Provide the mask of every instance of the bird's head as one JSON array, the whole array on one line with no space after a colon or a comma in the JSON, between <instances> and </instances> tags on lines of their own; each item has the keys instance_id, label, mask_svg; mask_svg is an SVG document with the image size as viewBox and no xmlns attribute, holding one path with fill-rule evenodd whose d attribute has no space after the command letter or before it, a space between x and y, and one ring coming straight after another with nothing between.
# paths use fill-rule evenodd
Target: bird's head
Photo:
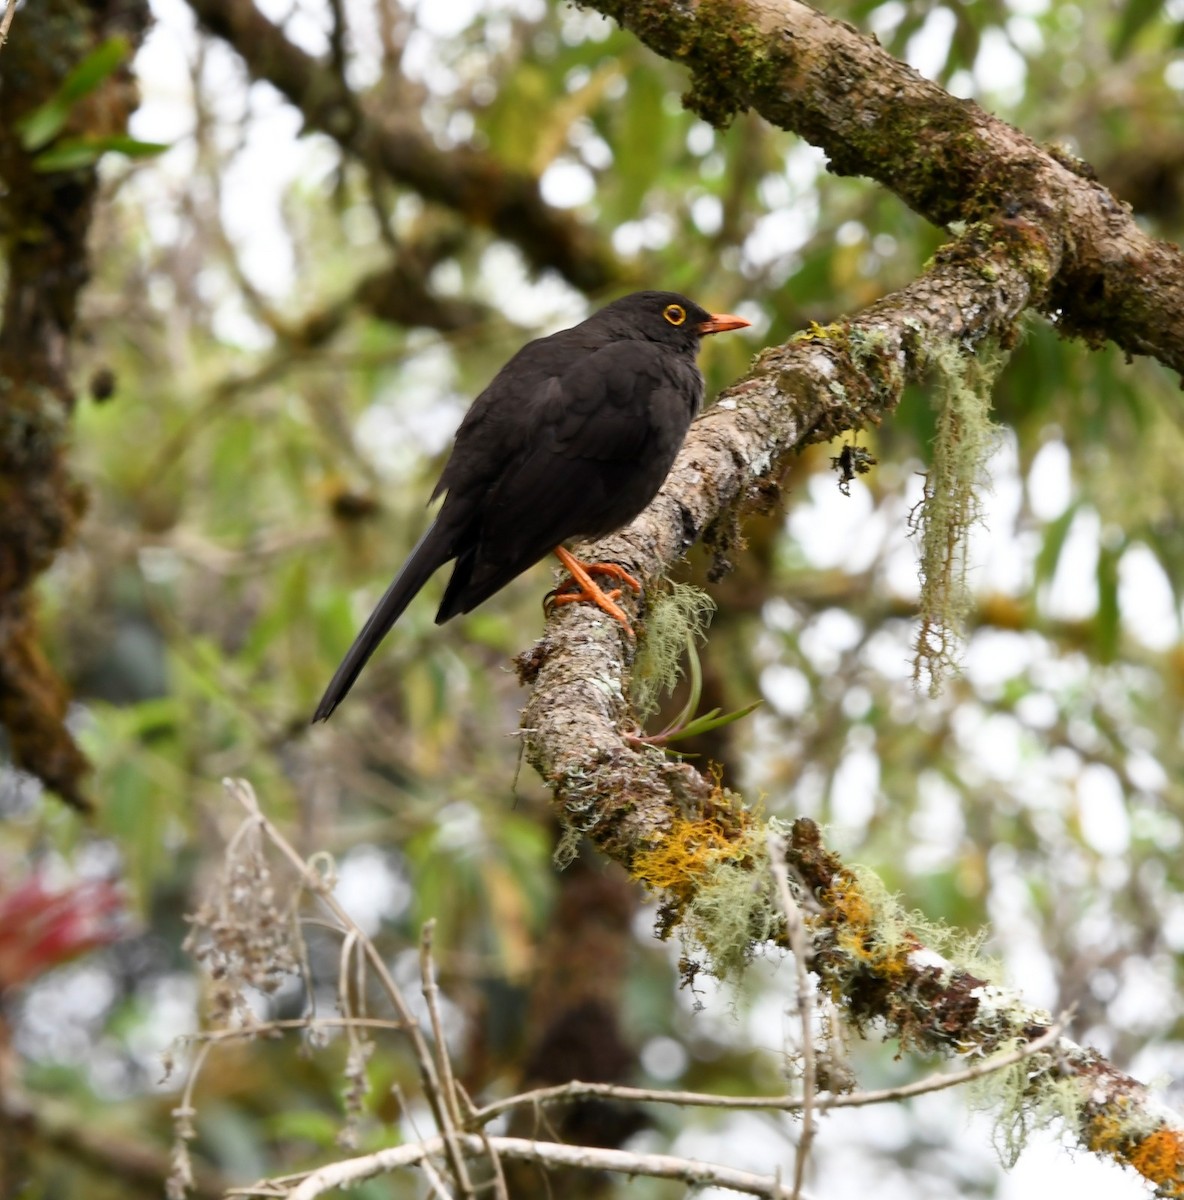
<instances>
[{"instance_id":1,"label":"bird's head","mask_svg":"<svg viewBox=\"0 0 1184 1200\"><path fill-rule=\"evenodd\" d=\"M747 327L752 323L745 318L728 314L713 314L679 293L664 291L640 291L618 299L594 315L590 322L604 327L616 336L648 340L696 352L700 338L709 334Z\"/></svg>"}]
</instances>

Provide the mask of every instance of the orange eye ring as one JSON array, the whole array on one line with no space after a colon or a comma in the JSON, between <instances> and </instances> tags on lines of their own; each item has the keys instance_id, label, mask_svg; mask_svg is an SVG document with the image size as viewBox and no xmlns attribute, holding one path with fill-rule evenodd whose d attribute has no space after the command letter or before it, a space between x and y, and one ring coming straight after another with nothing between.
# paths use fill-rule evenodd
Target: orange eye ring
<instances>
[{"instance_id":1,"label":"orange eye ring","mask_svg":"<svg viewBox=\"0 0 1184 1200\"><path fill-rule=\"evenodd\" d=\"M684 308L677 304L669 304L663 311L664 318L671 324L675 326L680 326L685 322L687 314Z\"/></svg>"}]
</instances>

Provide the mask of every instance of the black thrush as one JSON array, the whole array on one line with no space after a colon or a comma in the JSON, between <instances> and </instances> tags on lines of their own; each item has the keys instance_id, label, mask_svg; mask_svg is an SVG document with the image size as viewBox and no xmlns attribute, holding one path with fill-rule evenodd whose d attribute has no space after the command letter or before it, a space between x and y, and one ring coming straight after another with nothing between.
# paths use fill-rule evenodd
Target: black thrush
<instances>
[{"instance_id":1,"label":"black thrush","mask_svg":"<svg viewBox=\"0 0 1184 1200\"><path fill-rule=\"evenodd\" d=\"M315 710L314 721L327 719L348 692L376 647L431 575L446 562L456 561L436 618L438 624L475 607L552 551L571 574L575 590L559 589L555 602L585 600L595 603L631 631L625 613L592 581L590 573L609 575L640 591L640 584L616 564L582 564L561 545L565 540L601 536L624 526L642 511L663 484L702 401L705 383L695 361L702 336L750 325L743 317L710 313L677 292L643 291L618 299L575 327L529 342L505 365L469 409L457 432L455 446L431 498L447 493L439 512L359 633Z\"/></svg>"}]
</instances>

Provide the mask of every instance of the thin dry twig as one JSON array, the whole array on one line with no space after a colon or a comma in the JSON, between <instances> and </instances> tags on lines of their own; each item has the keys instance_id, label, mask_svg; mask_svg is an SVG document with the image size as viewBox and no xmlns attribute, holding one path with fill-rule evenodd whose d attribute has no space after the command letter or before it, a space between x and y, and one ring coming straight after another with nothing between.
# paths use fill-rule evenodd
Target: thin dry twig
<instances>
[{"instance_id":1,"label":"thin dry twig","mask_svg":"<svg viewBox=\"0 0 1184 1200\"><path fill-rule=\"evenodd\" d=\"M170 1112L174 1122L174 1140L171 1158L171 1171L165 1183L165 1192L169 1200L174 1200L188 1193L193 1188L194 1176L188 1144L196 1135L193 1122L196 1111L193 1105L193 1093L211 1047L207 1042L199 1047L190 1065L180 1103Z\"/></svg>"},{"instance_id":2,"label":"thin dry twig","mask_svg":"<svg viewBox=\"0 0 1184 1200\"><path fill-rule=\"evenodd\" d=\"M462 1125L462 1117L439 1009L438 997L439 991L436 983L432 958L432 942L435 925L435 919L429 919L421 930L420 953L421 987L428 1010L430 1022L436 1046L437 1069L440 1077L444 1111L454 1132ZM457 1183L464 1195L471 1196L474 1189L461 1159L462 1174L457 1176Z\"/></svg>"},{"instance_id":3,"label":"thin dry twig","mask_svg":"<svg viewBox=\"0 0 1184 1200\"><path fill-rule=\"evenodd\" d=\"M247 1024L234 1028L201 1031L179 1036L176 1044L219 1043L226 1041L273 1037L289 1030L315 1031L321 1028L333 1028L344 1029L352 1027L397 1032L405 1031L406 1027L402 1021L349 1015L338 1017L322 1017L312 1016L297 1018L279 1019Z\"/></svg>"},{"instance_id":4,"label":"thin dry twig","mask_svg":"<svg viewBox=\"0 0 1184 1200\"><path fill-rule=\"evenodd\" d=\"M526 1105L539 1106L550 1102L593 1097L640 1103L660 1103L686 1107L711 1107L723 1109L796 1111L804 1107L804 1099L798 1096L727 1096L695 1092L637 1088L618 1085L574 1081L564 1084L525 1092L484 1106L473 1115L472 1122L487 1122L504 1112ZM814 1098L814 1109L821 1111L837 1108L860 1107L913 1097L957 1086L1009 1067L1051 1047L1063 1033L1066 1020L1062 1017L1038 1038L1014 1050L981 1061L961 1071L935 1073L908 1084L878 1090L835 1095L822 1093Z\"/></svg>"},{"instance_id":5,"label":"thin dry twig","mask_svg":"<svg viewBox=\"0 0 1184 1200\"><path fill-rule=\"evenodd\" d=\"M768 854L780 904L785 918L787 938L794 958L796 978L796 995L801 1033L803 1075L802 1126L795 1152L792 1200L800 1199L806 1163L815 1134L815 1111L816 1069L813 1024L813 986L809 971L809 946L802 913L789 888L786 861L787 847L783 836L771 830L767 839Z\"/></svg>"},{"instance_id":6,"label":"thin dry twig","mask_svg":"<svg viewBox=\"0 0 1184 1200\"><path fill-rule=\"evenodd\" d=\"M774 1176L761 1175L716 1164L705 1163L668 1155L640 1154L614 1149L587 1147L509 1137L489 1137L489 1143L499 1156L550 1166L679 1180L694 1187L716 1186L771 1200L790 1200L791 1191ZM327 1165L311 1173L287 1193L288 1200L311 1200L335 1188L343 1187L380 1174L416 1166L445 1150L444 1139L438 1136L423 1142L392 1147L364 1156ZM483 1141L477 1134L461 1134L460 1140L463 1150L472 1157L484 1153ZM237 1194L263 1194L262 1188L275 1186L270 1180L255 1191L246 1190Z\"/></svg>"},{"instance_id":7,"label":"thin dry twig","mask_svg":"<svg viewBox=\"0 0 1184 1200\"><path fill-rule=\"evenodd\" d=\"M345 929L358 934L360 944L379 982L404 1026L418 1065L425 1095L443 1139L450 1165L458 1181L467 1177L459 1141L450 1122L439 1078L430 1049L419 1025L381 955L326 886L324 878L314 870L261 811L253 789L247 780L228 778L222 782L227 793L239 802L269 840L298 873L307 888Z\"/></svg>"},{"instance_id":8,"label":"thin dry twig","mask_svg":"<svg viewBox=\"0 0 1184 1200\"><path fill-rule=\"evenodd\" d=\"M508 1185L500 1158L491 1143L487 1132L476 1119L477 1109L463 1084L459 1080L455 1082L456 1092L465 1115L464 1124L466 1131L474 1132L482 1138L493 1173L491 1183L495 1200L510 1200Z\"/></svg>"},{"instance_id":9,"label":"thin dry twig","mask_svg":"<svg viewBox=\"0 0 1184 1200\"><path fill-rule=\"evenodd\" d=\"M466 1155L513 1158L540 1164L680 1180L694 1186L718 1186L773 1200L791 1200L805 1196L796 1178L792 1188L783 1185L778 1175L761 1176L723 1166L665 1155L650 1155L480 1134L459 1134L459 1142ZM281 1194L292 1200L310 1200L326 1192L383 1173L415 1166L425 1169L431 1157L444 1150L444 1141L440 1136L335 1163L306 1175L288 1192L262 1191L282 1184L274 1179L237 1194ZM896 1100L954 1086L1009 1067L1052 1046L1062 1034L1061 1021L1028 1045L952 1074L934 1076L900 1087L853 1095L817 1097L815 1108L850 1107ZM794 1097L714 1097L691 1093L666 1093L604 1085L573 1085L527 1093L479 1111L479 1118L521 1103L583 1095L605 1096L716 1105L720 1107L803 1108L803 1099ZM503 1190L494 1180L498 1196Z\"/></svg>"},{"instance_id":10,"label":"thin dry twig","mask_svg":"<svg viewBox=\"0 0 1184 1200\"><path fill-rule=\"evenodd\" d=\"M424 1158L419 1165L422 1172L427 1179L433 1194L440 1200L455 1200L449 1191L445 1182L429 1158Z\"/></svg>"},{"instance_id":11,"label":"thin dry twig","mask_svg":"<svg viewBox=\"0 0 1184 1200\"><path fill-rule=\"evenodd\" d=\"M0 20L0 49L6 44L8 35L15 13L17 4L17 0L7 0L7 2L3 16Z\"/></svg>"},{"instance_id":12,"label":"thin dry twig","mask_svg":"<svg viewBox=\"0 0 1184 1200\"><path fill-rule=\"evenodd\" d=\"M429 1018L436 1044L438 1065L445 1099L454 1123L460 1126L462 1119L455 1081L451 1069L439 1007L439 989L436 981L432 955L433 937L436 922L433 917L425 923L421 931L420 952L421 986L429 1014Z\"/></svg>"}]
</instances>

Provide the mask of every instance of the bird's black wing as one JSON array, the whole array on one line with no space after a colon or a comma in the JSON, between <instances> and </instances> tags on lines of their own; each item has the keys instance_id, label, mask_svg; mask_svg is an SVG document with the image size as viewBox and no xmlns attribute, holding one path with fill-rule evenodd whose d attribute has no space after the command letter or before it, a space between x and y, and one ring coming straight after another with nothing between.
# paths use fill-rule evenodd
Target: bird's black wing
<instances>
[{"instance_id":1,"label":"bird's black wing","mask_svg":"<svg viewBox=\"0 0 1184 1200\"><path fill-rule=\"evenodd\" d=\"M653 343L639 341L616 341L575 359L523 404L522 415L529 414L531 433L521 452L505 465L472 527L472 541L460 554L437 618L439 622L475 607L566 539L603 534L630 521L656 493L668 471L702 394L702 381L694 364Z\"/></svg>"},{"instance_id":2,"label":"bird's black wing","mask_svg":"<svg viewBox=\"0 0 1184 1200\"><path fill-rule=\"evenodd\" d=\"M430 500L448 492L439 514L377 604L342 661L316 709L314 721L326 720L350 689L370 657L413 598L437 569L456 557L459 561L452 580L468 577L479 540L480 519L486 500L509 463L519 461L535 433L533 410L542 404L557 366L570 360L570 353L556 346L569 332L528 343L504 367L470 407L457 433L454 448Z\"/></svg>"}]
</instances>

